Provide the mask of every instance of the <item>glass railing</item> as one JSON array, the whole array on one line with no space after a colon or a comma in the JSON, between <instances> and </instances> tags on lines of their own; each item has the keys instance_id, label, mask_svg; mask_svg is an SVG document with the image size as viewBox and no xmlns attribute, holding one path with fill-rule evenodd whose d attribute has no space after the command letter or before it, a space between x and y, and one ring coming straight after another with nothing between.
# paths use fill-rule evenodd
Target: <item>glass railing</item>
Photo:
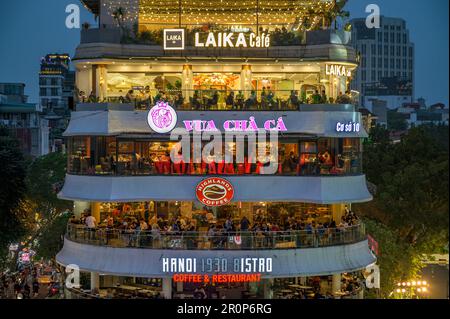
<instances>
[{"instance_id":1,"label":"glass railing","mask_svg":"<svg viewBox=\"0 0 450 319\"><path fill-rule=\"evenodd\" d=\"M264 164L260 162L252 163L247 162L243 163L207 162L195 163L174 163L169 160L154 161L142 158L134 160L130 157L127 159L123 158L119 161L112 161L104 160L96 165L91 164L90 159L76 156L69 156L68 161L68 173L75 175L104 175L127 176L143 176L148 175L155 176L162 175L185 176L205 175L272 176L331 176L358 175L362 173L362 153L348 153L337 156L337 163L321 163L316 160L295 162L285 161L279 163L275 173L268 175L263 174L263 167L267 167L271 164Z\"/></svg>"},{"instance_id":2,"label":"glass railing","mask_svg":"<svg viewBox=\"0 0 450 319\"><path fill-rule=\"evenodd\" d=\"M105 228L88 228L82 225L68 223L66 237L70 240L80 243L119 248L129 247L136 248L184 250L246 250L314 248L350 244L366 240L365 228L363 223L353 226L333 228L319 228L307 230L277 231L245 231L229 232L221 230L212 233L208 232L187 231L173 232L156 230L146 231L141 231L125 229Z\"/></svg>"},{"instance_id":3,"label":"glass railing","mask_svg":"<svg viewBox=\"0 0 450 319\"><path fill-rule=\"evenodd\" d=\"M331 105L331 112L334 105L336 111L341 111L340 106L344 105L349 105L353 103L352 97L344 95L335 100L324 95L316 94L309 94L307 95L296 90L253 90L249 91L237 90L192 90L172 89L156 92L153 90L146 91L143 87L142 90L133 90L133 93L127 94L123 96L111 96L101 100L94 98L89 98L83 97L79 99L78 103L122 103L134 105L135 109L148 110L159 101L164 101L169 103L173 108L179 110L210 111L297 111L302 110L307 111L312 111L314 107L303 107L306 105ZM347 106L344 111L350 111Z\"/></svg>"}]
</instances>

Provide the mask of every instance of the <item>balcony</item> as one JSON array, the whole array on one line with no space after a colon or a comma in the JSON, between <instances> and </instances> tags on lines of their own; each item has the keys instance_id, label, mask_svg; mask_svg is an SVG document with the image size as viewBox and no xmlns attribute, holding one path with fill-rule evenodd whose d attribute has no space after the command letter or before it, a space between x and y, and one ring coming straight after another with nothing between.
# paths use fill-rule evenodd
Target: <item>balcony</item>
<instances>
[{"instance_id":1,"label":"balcony","mask_svg":"<svg viewBox=\"0 0 450 319\"><path fill-rule=\"evenodd\" d=\"M169 103L174 109L182 111L294 111L355 112L355 98L351 96L343 95L336 100L324 96L307 94L304 92L300 94L297 90L253 90L249 91L241 90L200 90L172 89L161 91L148 90L147 94L143 87L140 92L136 94L120 96L110 96L101 101L97 98L93 98L81 97L76 110L83 111L93 110L97 104L111 104L114 109L119 109L119 105L123 105L123 109L147 110L154 106L156 102L163 100Z\"/></svg>"},{"instance_id":2,"label":"balcony","mask_svg":"<svg viewBox=\"0 0 450 319\"><path fill-rule=\"evenodd\" d=\"M88 231L82 228L70 226L62 249L55 258L61 265L78 264L81 270L119 276L162 278L171 274L163 271L161 262L162 258L192 258L198 260L205 258L217 258L226 259L228 265L233 265L234 260L242 258L271 258L273 263L271 273L261 273L262 278L272 278L302 276L319 276L360 270L375 262L376 258L370 253L362 224L349 228L336 230L326 233L299 231L284 233L272 232L260 234L246 232L240 233L209 236L203 233L179 234L160 233L158 237L154 234L144 235L136 233L124 233L112 230L108 232L104 230ZM207 274L208 270L197 269L199 274Z\"/></svg>"},{"instance_id":3,"label":"balcony","mask_svg":"<svg viewBox=\"0 0 450 319\"><path fill-rule=\"evenodd\" d=\"M212 235L207 232L191 232L187 231L171 232L136 231L106 228L101 228L94 230L86 228L84 225L68 224L66 238L78 243L117 248L131 247L135 248L158 249L191 250L245 250L314 248L350 244L363 241L366 237L364 224L360 223L358 225L340 228L326 228L313 230L281 231L257 231L223 232Z\"/></svg>"},{"instance_id":4,"label":"balcony","mask_svg":"<svg viewBox=\"0 0 450 319\"><path fill-rule=\"evenodd\" d=\"M105 28L81 29L81 45L76 49L75 59L109 58L118 57L138 58L159 57L214 57L237 58L248 58L252 59L259 58L277 58L315 60L325 60L357 63L357 56L355 51L350 45L350 32L339 30L320 30L300 32L286 31L288 32L271 31L271 46L267 48L196 48L193 43L194 35L188 30L186 37L186 46L184 51L164 51L162 41L162 29L151 33L140 34L136 37L129 31L125 31L113 26L106 26Z\"/></svg>"}]
</instances>

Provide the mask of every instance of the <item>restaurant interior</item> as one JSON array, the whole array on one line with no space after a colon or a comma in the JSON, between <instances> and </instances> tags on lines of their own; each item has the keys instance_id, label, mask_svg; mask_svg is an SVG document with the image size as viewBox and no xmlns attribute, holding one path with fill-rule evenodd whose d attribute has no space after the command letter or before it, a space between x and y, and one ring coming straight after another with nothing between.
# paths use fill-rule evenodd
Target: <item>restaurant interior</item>
<instances>
[{"instance_id":1,"label":"restaurant interior","mask_svg":"<svg viewBox=\"0 0 450 319\"><path fill-rule=\"evenodd\" d=\"M262 148L266 147L266 155L255 156L259 146L259 142L252 151L247 142L243 145L244 162L238 162L242 157L237 155L236 142L230 142L222 143L222 151L203 160L193 158L192 143L189 154L184 153L176 142L165 140L134 140L112 137L88 137L78 136L68 138L68 170L69 174L90 175L203 175L209 174L230 175L251 175L260 174L261 167L273 163L278 163L277 175L330 175L357 174L361 172L361 143L359 138L302 138L284 138L276 145L272 142L263 143ZM171 159L171 156L180 156L181 163L174 163ZM274 154L278 148L278 159ZM203 141L203 147L210 141ZM226 156L227 162L223 161Z\"/></svg>"}]
</instances>

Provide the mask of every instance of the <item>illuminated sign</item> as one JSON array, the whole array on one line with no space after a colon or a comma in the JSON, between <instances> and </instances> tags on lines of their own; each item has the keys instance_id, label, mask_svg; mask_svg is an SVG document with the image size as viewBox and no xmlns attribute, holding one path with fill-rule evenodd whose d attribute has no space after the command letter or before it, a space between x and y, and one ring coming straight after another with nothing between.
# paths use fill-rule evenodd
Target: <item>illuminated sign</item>
<instances>
[{"instance_id":1,"label":"illuminated sign","mask_svg":"<svg viewBox=\"0 0 450 319\"><path fill-rule=\"evenodd\" d=\"M164 50L184 50L185 42L185 30L183 29L164 29Z\"/></svg>"},{"instance_id":2,"label":"illuminated sign","mask_svg":"<svg viewBox=\"0 0 450 319\"><path fill-rule=\"evenodd\" d=\"M257 124L254 117L251 117L247 120L225 120L222 126L225 132L257 132L260 128ZM187 120L183 122L187 131L208 132L219 131L214 120ZM271 119L264 121L262 128L267 131L280 131L284 132L288 130L287 129L282 117L279 117L277 120Z\"/></svg>"},{"instance_id":3,"label":"illuminated sign","mask_svg":"<svg viewBox=\"0 0 450 319\"><path fill-rule=\"evenodd\" d=\"M168 103L163 101L159 101L155 106L151 108L148 114L147 119L149 125L152 130L158 133L167 133L174 129L176 125L177 121L177 116L176 112Z\"/></svg>"},{"instance_id":4,"label":"illuminated sign","mask_svg":"<svg viewBox=\"0 0 450 319\"><path fill-rule=\"evenodd\" d=\"M351 122L345 123L337 122L336 125L336 132L347 132L345 133L354 132L360 132L360 123L349 121Z\"/></svg>"},{"instance_id":5,"label":"illuminated sign","mask_svg":"<svg viewBox=\"0 0 450 319\"><path fill-rule=\"evenodd\" d=\"M212 177L203 180L197 185L195 190L197 199L202 203L207 206L215 207L224 205L230 202L234 195L234 189L231 183L225 179L216 177Z\"/></svg>"},{"instance_id":6,"label":"illuminated sign","mask_svg":"<svg viewBox=\"0 0 450 319\"><path fill-rule=\"evenodd\" d=\"M161 259L162 265L162 269L163 273L181 273L185 274L187 273L192 274L199 273L203 274L210 273L231 273L238 274L261 273L272 273L272 258L233 258L229 260L226 258L217 258L219 257L211 258L171 258L165 257Z\"/></svg>"},{"instance_id":7,"label":"illuminated sign","mask_svg":"<svg viewBox=\"0 0 450 319\"><path fill-rule=\"evenodd\" d=\"M351 71L346 68L345 66L341 65L334 65L336 64L328 65L327 63L326 68L326 75L342 76L351 77Z\"/></svg>"},{"instance_id":8,"label":"illuminated sign","mask_svg":"<svg viewBox=\"0 0 450 319\"><path fill-rule=\"evenodd\" d=\"M234 32L216 32L218 33L210 32L207 34L206 39L201 40L201 33L197 32L195 35L195 47L205 48L209 47L218 48L216 47L233 48L237 48L242 47L247 48L266 48L270 46L270 36L263 33L260 36L254 33Z\"/></svg>"}]
</instances>

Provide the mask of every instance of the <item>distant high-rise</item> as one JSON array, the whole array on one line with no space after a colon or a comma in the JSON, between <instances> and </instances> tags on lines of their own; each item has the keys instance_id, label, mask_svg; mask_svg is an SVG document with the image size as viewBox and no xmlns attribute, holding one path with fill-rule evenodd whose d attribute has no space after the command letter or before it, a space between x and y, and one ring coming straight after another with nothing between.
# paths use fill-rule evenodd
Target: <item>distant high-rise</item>
<instances>
[{"instance_id":1,"label":"distant high-rise","mask_svg":"<svg viewBox=\"0 0 450 319\"><path fill-rule=\"evenodd\" d=\"M74 100L75 72L70 70L70 56L67 54L47 54L41 61L41 66L39 75L40 99L40 110L44 112L44 117L50 122L50 142L52 151L58 150L63 141L61 134L67 126L70 115L70 110L73 110Z\"/></svg>"},{"instance_id":2,"label":"distant high-rise","mask_svg":"<svg viewBox=\"0 0 450 319\"><path fill-rule=\"evenodd\" d=\"M38 109L36 105L31 103L27 103L28 97L24 94L25 84L21 83L0 83L0 126L8 129L9 133L20 141L21 150L27 155L35 157L47 154L49 151L49 132L47 120L41 117Z\"/></svg>"},{"instance_id":3,"label":"distant high-rise","mask_svg":"<svg viewBox=\"0 0 450 319\"><path fill-rule=\"evenodd\" d=\"M414 98L414 62L415 58L414 45L410 40L409 30L407 29L405 20L398 18L393 18L381 16L381 23L379 29L374 28L370 29L366 27L365 18L359 18L351 20L352 28L352 43L354 47L360 54L360 67L357 71L351 85L352 89L356 90L360 92L361 100L361 104L367 107L367 101L366 96L372 96L374 87L380 87L386 82L386 78L397 79L402 85L397 86L401 88L405 87L404 83L408 81L410 88L410 93L405 96L404 90L398 95L400 98L392 98L397 95L396 92L391 91L388 93L389 98L385 98L389 105L389 101L411 102Z\"/></svg>"}]
</instances>

